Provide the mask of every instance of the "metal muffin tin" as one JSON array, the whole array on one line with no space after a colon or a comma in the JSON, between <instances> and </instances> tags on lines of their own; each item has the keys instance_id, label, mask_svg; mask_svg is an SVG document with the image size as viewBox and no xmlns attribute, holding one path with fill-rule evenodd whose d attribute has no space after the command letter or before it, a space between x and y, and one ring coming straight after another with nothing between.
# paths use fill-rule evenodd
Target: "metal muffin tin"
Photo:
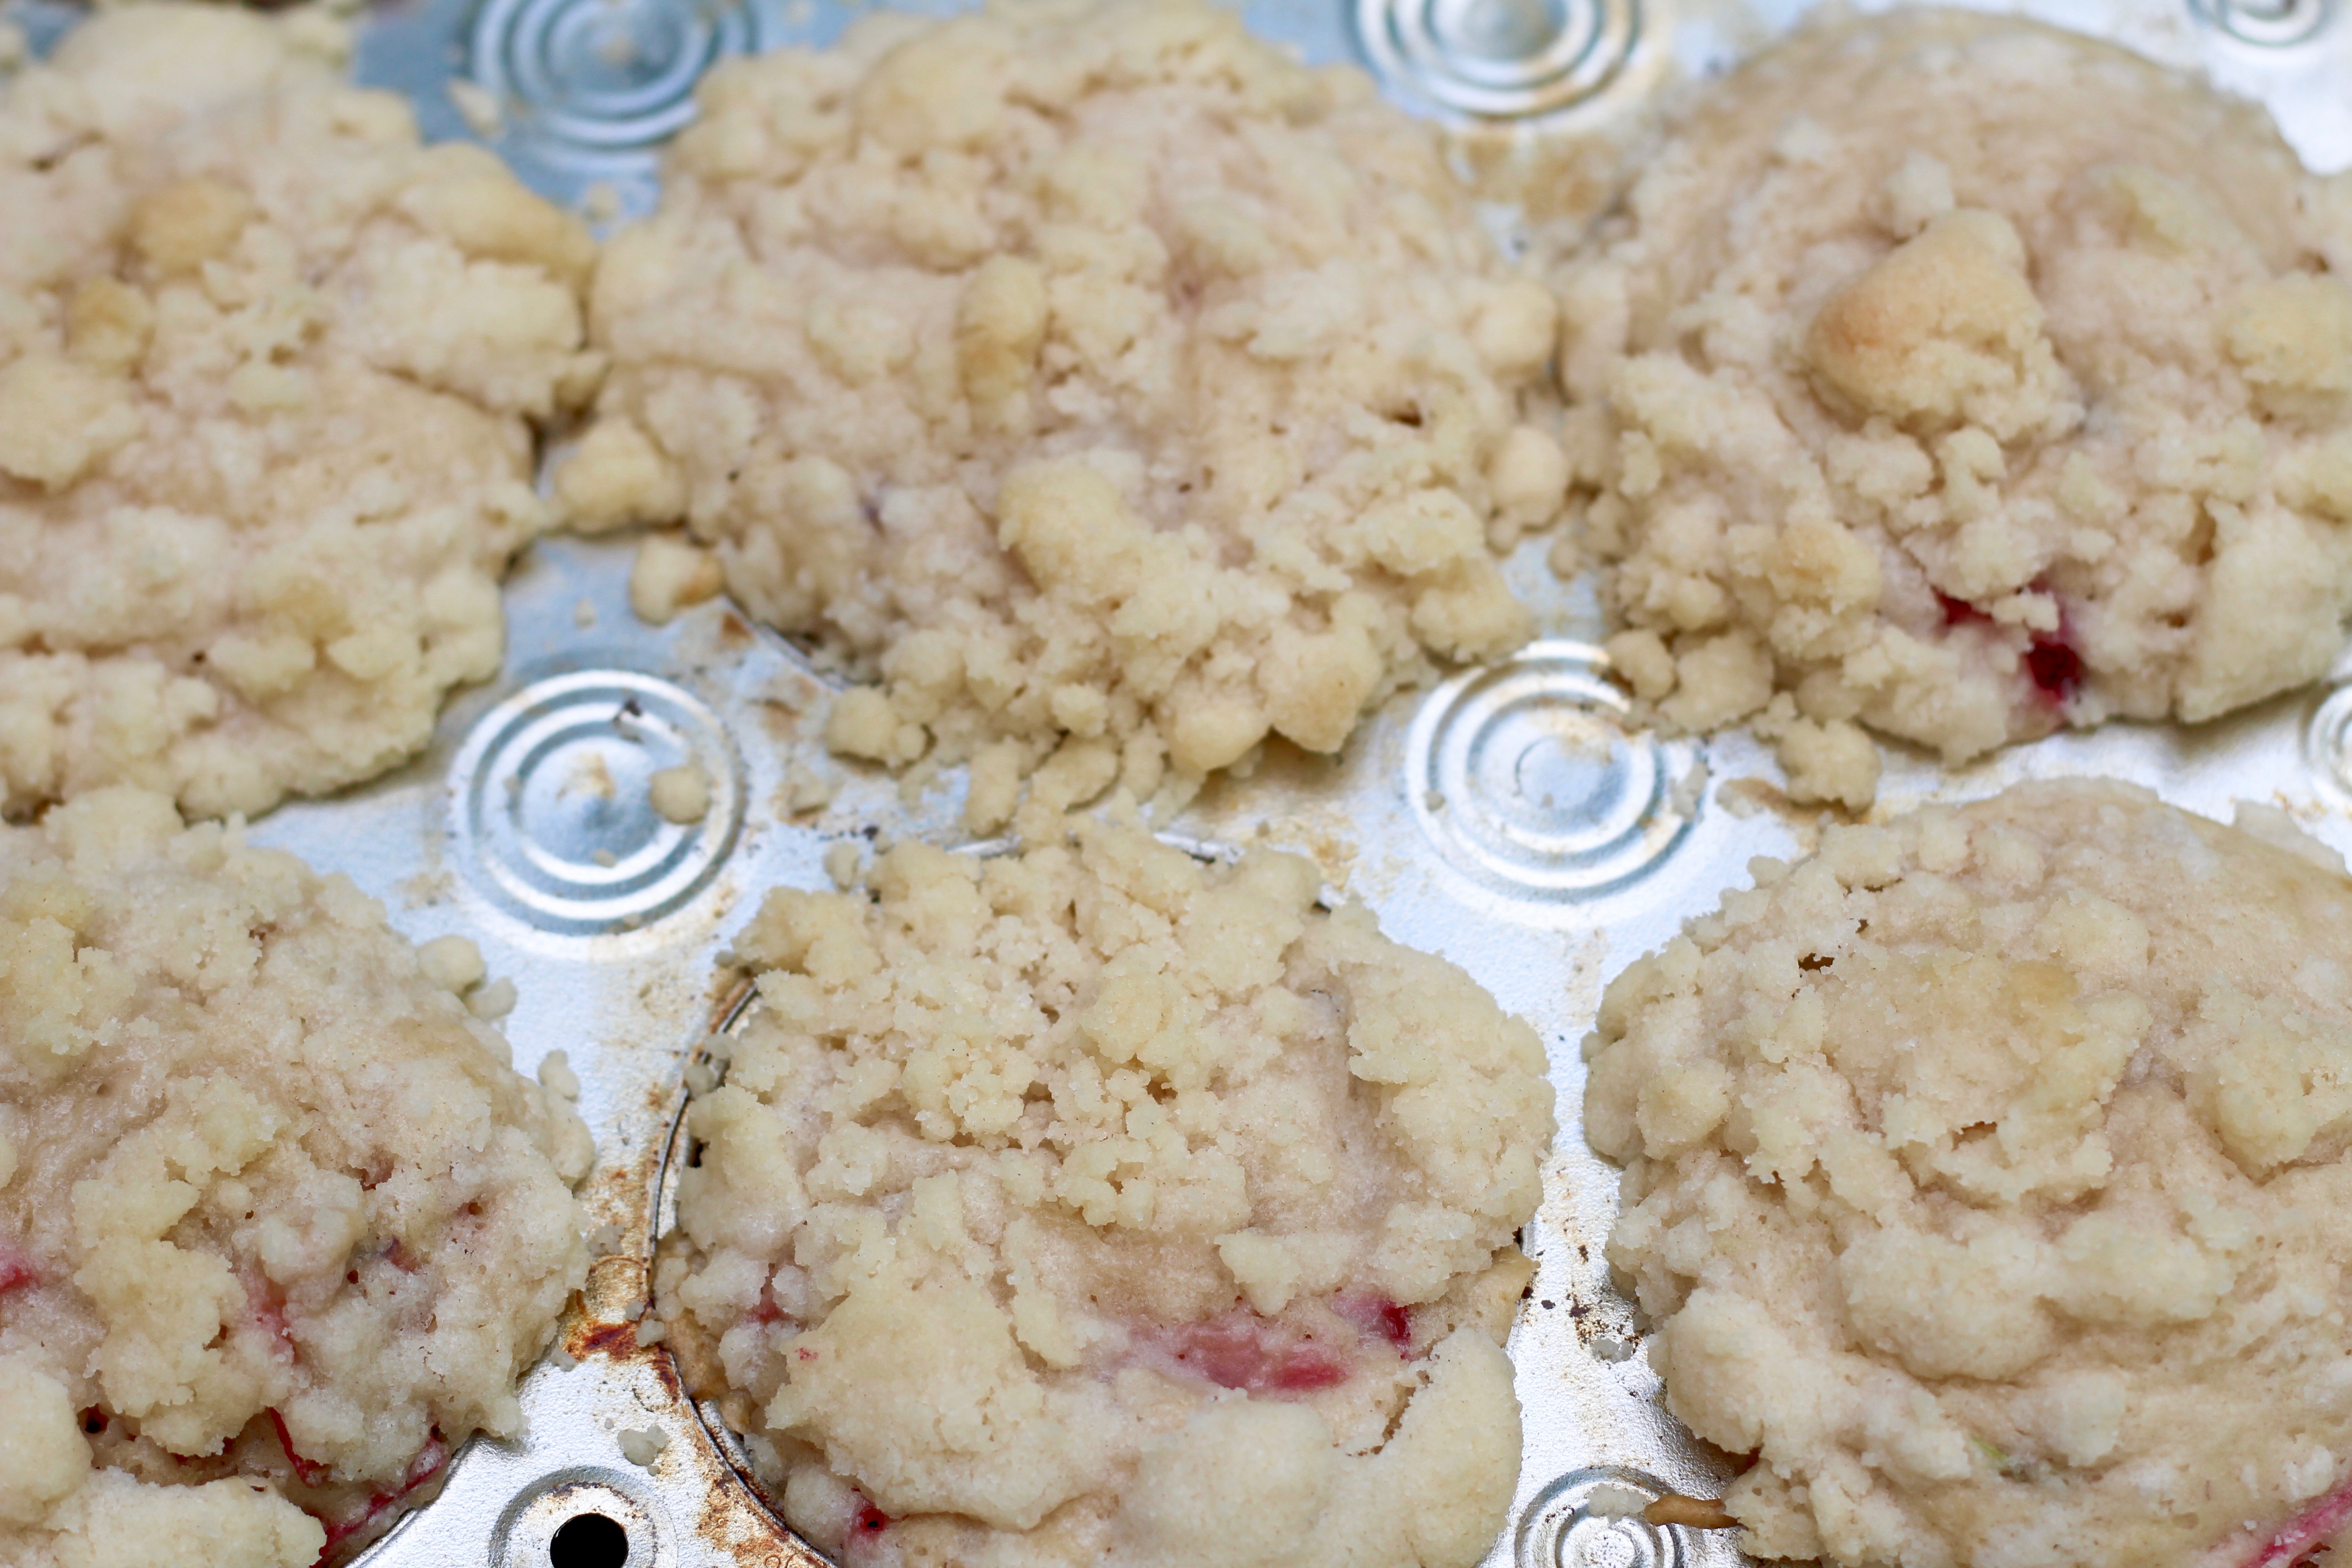
<instances>
[{"instance_id":1,"label":"metal muffin tin","mask_svg":"<svg viewBox=\"0 0 2352 1568\"><path fill-rule=\"evenodd\" d=\"M911 837L958 844L958 780L909 800L892 779L828 759L817 736L828 688L799 653L719 599L652 628L627 607L630 542L551 538L531 548L507 584L509 656L499 679L451 702L425 756L362 790L273 811L251 836L351 877L415 940L464 932L520 998L505 1026L520 1068L566 1052L598 1150L585 1197L605 1230L581 1310L523 1386L524 1434L465 1448L438 1496L362 1555L370 1568L813 1568L824 1561L781 1526L742 1477L723 1427L684 1394L668 1349L635 1338L691 1053L728 1011L716 961L768 887L828 885L827 850ZM1622 1517L1623 1489L1713 1494L1725 1471L1666 1415L1633 1309L1611 1289L1601 1247L1615 1207L1615 1175L1580 1137L1581 1043L1607 979L1747 878L1751 857L1802 853L1820 821L1780 802L1769 753L1738 731L1701 742L1630 732L1596 646L1603 630L1589 583L1557 582L1537 541L1509 564L1545 635L1517 656L1391 700L1331 760L1283 752L1244 779L1223 779L1167 828L1189 840L1304 849L1396 940L1449 956L1539 1030L1549 1048L1563 1127L1525 1244L1539 1268L1510 1341L1527 1436L1517 1500L1487 1568L1675 1568L1739 1562L1729 1537ZM399 0L359 22L357 75L410 97L428 137L487 140L538 189L606 223L651 205L660 141L689 117L694 79L725 52L831 40L856 8L825 0ZM1633 122L1667 80L1714 73L1794 23L1804 0L1250 0L1248 22L1312 61L1358 60L1407 107L1522 150ZM2183 806L2226 819L2239 798L2284 807L2337 848L2352 848L2352 658L2328 684L2195 730L2120 725L2014 749L1958 773L1893 752L1876 813L1982 796L2026 777L2091 773L2140 781ZM2266 101L2307 163L2326 171L2352 164L2352 26L2332 0L2032 0L2030 15L2107 37ZM709 813L690 826L664 821L647 799L653 772L690 761L711 780ZM79 13L50 0L0 0L0 12L44 48Z\"/></svg>"}]
</instances>

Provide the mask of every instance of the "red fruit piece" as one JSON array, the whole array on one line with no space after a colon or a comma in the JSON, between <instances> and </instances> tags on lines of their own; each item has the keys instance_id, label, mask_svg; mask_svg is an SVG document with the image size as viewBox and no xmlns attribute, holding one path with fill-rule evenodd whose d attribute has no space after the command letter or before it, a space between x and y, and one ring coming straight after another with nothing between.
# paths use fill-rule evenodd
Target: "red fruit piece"
<instances>
[{"instance_id":1,"label":"red fruit piece","mask_svg":"<svg viewBox=\"0 0 2352 1568\"><path fill-rule=\"evenodd\" d=\"M269 1334L280 1357L290 1362L297 1356L285 1310L285 1304L268 1282L252 1274L243 1276L249 1310L255 1321Z\"/></svg>"},{"instance_id":2,"label":"red fruit piece","mask_svg":"<svg viewBox=\"0 0 2352 1568\"><path fill-rule=\"evenodd\" d=\"M1383 1295L1344 1293L1333 1300L1333 1310L1365 1332L1381 1337L1403 1356L1409 1352L1413 1339L1410 1310Z\"/></svg>"},{"instance_id":3,"label":"red fruit piece","mask_svg":"<svg viewBox=\"0 0 2352 1568\"><path fill-rule=\"evenodd\" d=\"M0 1245L0 1295L5 1295L18 1289L37 1283L37 1276L30 1255L11 1247Z\"/></svg>"},{"instance_id":4,"label":"red fruit piece","mask_svg":"<svg viewBox=\"0 0 2352 1568\"><path fill-rule=\"evenodd\" d=\"M1944 625L1948 626L1972 622L1989 622L1991 618L1986 612L1961 599L1936 591L1936 597L1943 615Z\"/></svg>"},{"instance_id":5,"label":"red fruit piece","mask_svg":"<svg viewBox=\"0 0 2352 1568\"><path fill-rule=\"evenodd\" d=\"M1347 1380L1348 1373L1343 1365L1311 1352L1301 1353L1293 1352L1271 1365L1264 1374L1262 1384L1252 1390L1284 1393L1304 1393L1336 1386Z\"/></svg>"},{"instance_id":6,"label":"red fruit piece","mask_svg":"<svg viewBox=\"0 0 2352 1568\"><path fill-rule=\"evenodd\" d=\"M2080 656L2060 637L2038 633L2032 641L2024 660L2029 674L2038 690L2050 701L2062 705L2071 700L2080 686L2084 671Z\"/></svg>"},{"instance_id":7,"label":"red fruit piece","mask_svg":"<svg viewBox=\"0 0 2352 1568\"><path fill-rule=\"evenodd\" d=\"M2037 633L2032 637L2024 658L2025 669L2039 692L2048 700L2060 706L2072 700L2080 686L2084 672L2080 656L2066 639L2063 620L2058 633ZM1934 593L1947 627L1976 622L1990 623L1991 617L1978 606L1937 590Z\"/></svg>"}]
</instances>

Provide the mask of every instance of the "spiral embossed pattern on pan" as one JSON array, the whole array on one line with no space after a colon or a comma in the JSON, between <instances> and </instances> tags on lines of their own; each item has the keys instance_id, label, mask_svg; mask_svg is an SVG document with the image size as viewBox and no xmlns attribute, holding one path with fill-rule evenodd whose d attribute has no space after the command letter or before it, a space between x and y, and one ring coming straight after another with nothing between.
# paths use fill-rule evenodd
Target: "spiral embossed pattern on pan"
<instances>
[{"instance_id":1,"label":"spiral embossed pattern on pan","mask_svg":"<svg viewBox=\"0 0 2352 1568\"><path fill-rule=\"evenodd\" d=\"M694 117L693 89L704 71L720 57L761 47L751 11L744 5L718 6L677 0L488 0L473 23L469 64L474 79L509 114L525 120L552 140L583 149L611 151L646 147L674 133Z\"/></svg>"}]
</instances>

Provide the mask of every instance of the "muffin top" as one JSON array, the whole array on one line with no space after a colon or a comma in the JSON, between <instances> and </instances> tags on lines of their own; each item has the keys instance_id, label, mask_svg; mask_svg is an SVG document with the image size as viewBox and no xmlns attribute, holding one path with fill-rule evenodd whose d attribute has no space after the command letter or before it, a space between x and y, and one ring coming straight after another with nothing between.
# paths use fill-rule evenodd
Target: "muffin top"
<instances>
[{"instance_id":1,"label":"muffin top","mask_svg":"<svg viewBox=\"0 0 2352 1568\"><path fill-rule=\"evenodd\" d=\"M2285 1540L2287 1563L2341 1524L2352 1427L2352 1332L2337 1305L2352 1283L2352 1247L2336 1218L2352 1193L2352 884L2328 853L2284 825L2265 838L2202 820L2122 784L2069 781L2021 785L1982 804L1828 832L1817 855L1792 867L1759 859L1756 881L1612 984L1590 1041L1585 1125L1594 1147L1626 1167L1610 1259L1659 1327L1651 1350L1675 1413L1707 1442L1756 1459L1727 1498L1756 1554L1847 1563L2053 1565L2097 1559L2122 1566L2245 1562Z\"/></svg>"},{"instance_id":2,"label":"muffin top","mask_svg":"<svg viewBox=\"0 0 2352 1568\"><path fill-rule=\"evenodd\" d=\"M808 639L862 684L835 709L827 737L837 751L891 763L974 762L968 826L992 830L1048 757L1055 807L1123 782L1136 797L1191 789L1275 734L1317 752L1337 750L1370 703L1444 659L1491 658L1528 635L1490 551L1557 510L1567 474L1556 440L1518 418L1517 399L1549 358L1554 306L1537 282L1508 276L1428 129L1381 101L1358 71L1304 68L1203 0L1105 0L1097 5L1008 6L944 23L877 15L825 52L786 49L718 65L698 89L700 117L671 151L658 215L614 238L597 270L592 328L615 365L594 426L558 479L577 526L683 521L717 549L733 595L769 624Z\"/></svg>"},{"instance_id":3,"label":"muffin top","mask_svg":"<svg viewBox=\"0 0 2352 1568\"><path fill-rule=\"evenodd\" d=\"M1610 646L1633 686L1671 723L1701 730L1756 714L1783 742L1800 796L1867 803L1876 767L1855 723L1964 761L2000 745L2116 717L2201 721L2318 677L2337 650L2352 574L2352 198L2305 172L2260 108L2105 45L2007 17L1902 9L1802 31L1691 99L1613 218L1561 271L1564 375L1593 552L1612 565L1604 595L1627 629Z\"/></svg>"},{"instance_id":4,"label":"muffin top","mask_svg":"<svg viewBox=\"0 0 2352 1568\"><path fill-rule=\"evenodd\" d=\"M1360 909L1319 910L1313 866L1273 852L1212 868L1133 827L1086 825L1075 837L988 859L907 843L882 857L866 891L772 894L734 950L758 988L719 1086L696 1099L688 1124L697 1147L657 1275L662 1312L697 1384L742 1432L796 1530L861 1562L1467 1564L1499 1527L1518 1472L1517 1410L1500 1343L1529 1271L1513 1234L1533 1213L1553 1115L1540 1042L1454 966L1388 942Z\"/></svg>"},{"instance_id":5,"label":"muffin top","mask_svg":"<svg viewBox=\"0 0 2352 1568\"><path fill-rule=\"evenodd\" d=\"M594 248L580 224L529 193L488 152L464 145L424 147L404 100L347 85L334 63L341 30L308 9L272 17L230 6L134 3L109 7L68 34L52 58L0 83L0 205L11 217L0 260L0 805L12 815L110 783L158 788L194 815L261 812L289 793L320 794L383 772L424 744L445 691L497 671L503 638L497 585L509 558L545 521L532 489L532 424L592 392L597 361L584 350L581 297Z\"/></svg>"},{"instance_id":6,"label":"muffin top","mask_svg":"<svg viewBox=\"0 0 2352 1568\"><path fill-rule=\"evenodd\" d=\"M505 1041L425 969L372 899L216 824L184 829L165 796L112 787L52 810L40 827L0 828L0 1558L34 1567L123 1561L307 1568L328 1548L382 1529L474 1430L512 1433L520 1420L513 1389L586 1270L581 1220L570 1190L590 1161L587 1132L569 1107L511 1070Z\"/></svg>"}]
</instances>

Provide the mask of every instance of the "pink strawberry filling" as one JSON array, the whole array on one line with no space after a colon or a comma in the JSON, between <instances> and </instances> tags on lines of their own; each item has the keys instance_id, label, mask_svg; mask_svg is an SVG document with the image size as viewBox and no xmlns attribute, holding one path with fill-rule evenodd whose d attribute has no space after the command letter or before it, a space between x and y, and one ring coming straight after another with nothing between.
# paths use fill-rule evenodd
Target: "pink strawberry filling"
<instances>
[{"instance_id":1,"label":"pink strawberry filling","mask_svg":"<svg viewBox=\"0 0 2352 1568\"><path fill-rule=\"evenodd\" d=\"M1408 1354L1413 1339L1410 1310L1385 1296L1343 1293L1333 1300L1333 1310L1368 1334L1375 1334L1386 1340L1402 1356Z\"/></svg>"},{"instance_id":2,"label":"pink strawberry filling","mask_svg":"<svg viewBox=\"0 0 2352 1568\"><path fill-rule=\"evenodd\" d=\"M1219 1319L1161 1328L1155 1336L1178 1363L1222 1387L1256 1394L1297 1394L1331 1387L1346 1381L1349 1369L1328 1351L1306 1334L1284 1329L1241 1307Z\"/></svg>"},{"instance_id":3,"label":"pink strawberry filling","mask_svg":"<svg viewBox=\"0 0 2352 1568\"><path fill-rule=\"evenodd\" d=\"M1143 1331L1143 1342L1187 1371L1221 1387L1275 1396L1307 1394L1347 1382L1368 1344L1383 1342L1402 1359L1413 1354L1413 1325L1410 1310L1381 1293L1345 1290L1329 1299L1328 1306L1339 1325L1308 1310L1305 1322L1267 1319L1240 1303L1215 1319L1180 1324L1154 1324Z\"/></svg>"},{"instance_id":4,"label":"pink strawberry filling","mask_svg":"<svg viewBox=\"0 0 2352 1568\"><path fill-rule=\"evenodd\" d=\"M326 1531L326 1541L317 1563L322 1568L356 1537L365 1535L408 1498L433 1480L446 1466L450 1450L436 1426L396 1489L372 1492L355 1508L334 1516L313 1510ZM244 1279L251 1320L268 1335L277 1355L290 1363L299 1354L292 1335L285 1304L272 1286L254 1275ZM331 1483L331 1466L305 1457L298 1449L282 1413L273 1406L265 1410L278 1441L302 1488L319 1488ZM399 1270L411 1273L417 1266L395 1237L377 1256Z\"/></svg>"},{"instance_id":5,"label":"pink strawberry filling","mask_svg":"<svg viewBox=\"0 0 2352 1568\"><path fill-rule=\"evenodd\" d=\"M2023 663L2037 689L2048 700L2060 706L2072 700L2081 683L2084 669L2079 654L2063 639L2062 636L2037 634L2032 640Z\"/></svg>"},{"instance_id":6,"label":"pink strawberry filling","mask_svg":"<svg viewBox=\"0 0 2352 1568\"><path fill-rule=\"evenodd\" d=\"M2072 700L2081 684L2084 671L2081 657L2067 638L2063 618L2057 633L2034 633L2022 661L2029 678L2044 700L2062 706ZM1937 590L1936 596L1946 627L1978 622L1990 623L1991 618L1982 608Z\"/></svg>"},{"instance_id":7,"label":"pink strawberry filling","mask_svg":"<svg viewBox=\"0 0 2352 1568\"><path fill-rule=\"evenodd\" d=\"M841 1559L845 1563L873 1562L879 1554L884 1535L897 1521L861 1493L853 1493L841 1549Z\"/></svg>"},{"instance_id":8,"label":"pink strawberry filling","mask_svg":"<svg viewBox=\"0 0 2352 1568\"><path fill-rule=\"evenodd\" d=\"M2263 1540L2244 1561L2242 1568L2291 1568L2342 1531L2352 1519L2352 1480L2348 1480Z\"/></svg>"},{"instance_id":9,"label":"pink strawberry filling","mask_svg":"<svg viewBox=\"0 0 2352 1568\"><path fill-rule=\"evenodd\" d=\"M253 1320L273 1341L277 1355L289 1362L296 1358L296 1352L283 1300L268 1282L250 1273L243 1277L249 1311Z\"/></svg>"},{"instance_id":10,"label":"pink strawberry filling","mask_svg":"<svg viewBox=\"0 0 2352 1568\"><path fill-rule=\"evenodd\" d=\"M1948 626L1972 622L1989 622L1990 618L1986 613L1971 604L1937 590L1935 595L1942 612L1944 625Z\"/></svg>"},{"instance_id":11,"label":"pink strawberry filling","mask_svg":"<svg viewBox=\"0 0 2352 1568\"><path fill-rule=\"evenodd\" d=\"M37 1283L37 1275L29 1255L14 1247L0 1246L0 1296L4 1296L16 1289Z\"/></svg>"},{"instance_id":12,"label":"pink strawberry filling","mask_svg":"<svg viewBox=\"0 0 2352 1568\"><path fill-rule=\"evenodd\" d=\"M280 1446L292 1466L300 1483L307 1487L317 1487L325 1480L330 1469L329 1465L305 1458L297 1449L287 1425L280 1412L274 1406L266 1410Z\"/></svg>"},{"instance_id":13,"label":"pink strawberry filling","mask_svg":"<svg viewBox=\"0 0 2352 1568\"><path fill-rule=\"evenodd\" d=\"M374 1492L357 1512L342 1520L320 1520L326 1530L326 1542L313 1568L323 1568L342 1544L369 1529L415 1492L434 1479L446 1468L449 1456L448 1447L436 1426L396 1490Z\"/></svg>"}]
</instances>

